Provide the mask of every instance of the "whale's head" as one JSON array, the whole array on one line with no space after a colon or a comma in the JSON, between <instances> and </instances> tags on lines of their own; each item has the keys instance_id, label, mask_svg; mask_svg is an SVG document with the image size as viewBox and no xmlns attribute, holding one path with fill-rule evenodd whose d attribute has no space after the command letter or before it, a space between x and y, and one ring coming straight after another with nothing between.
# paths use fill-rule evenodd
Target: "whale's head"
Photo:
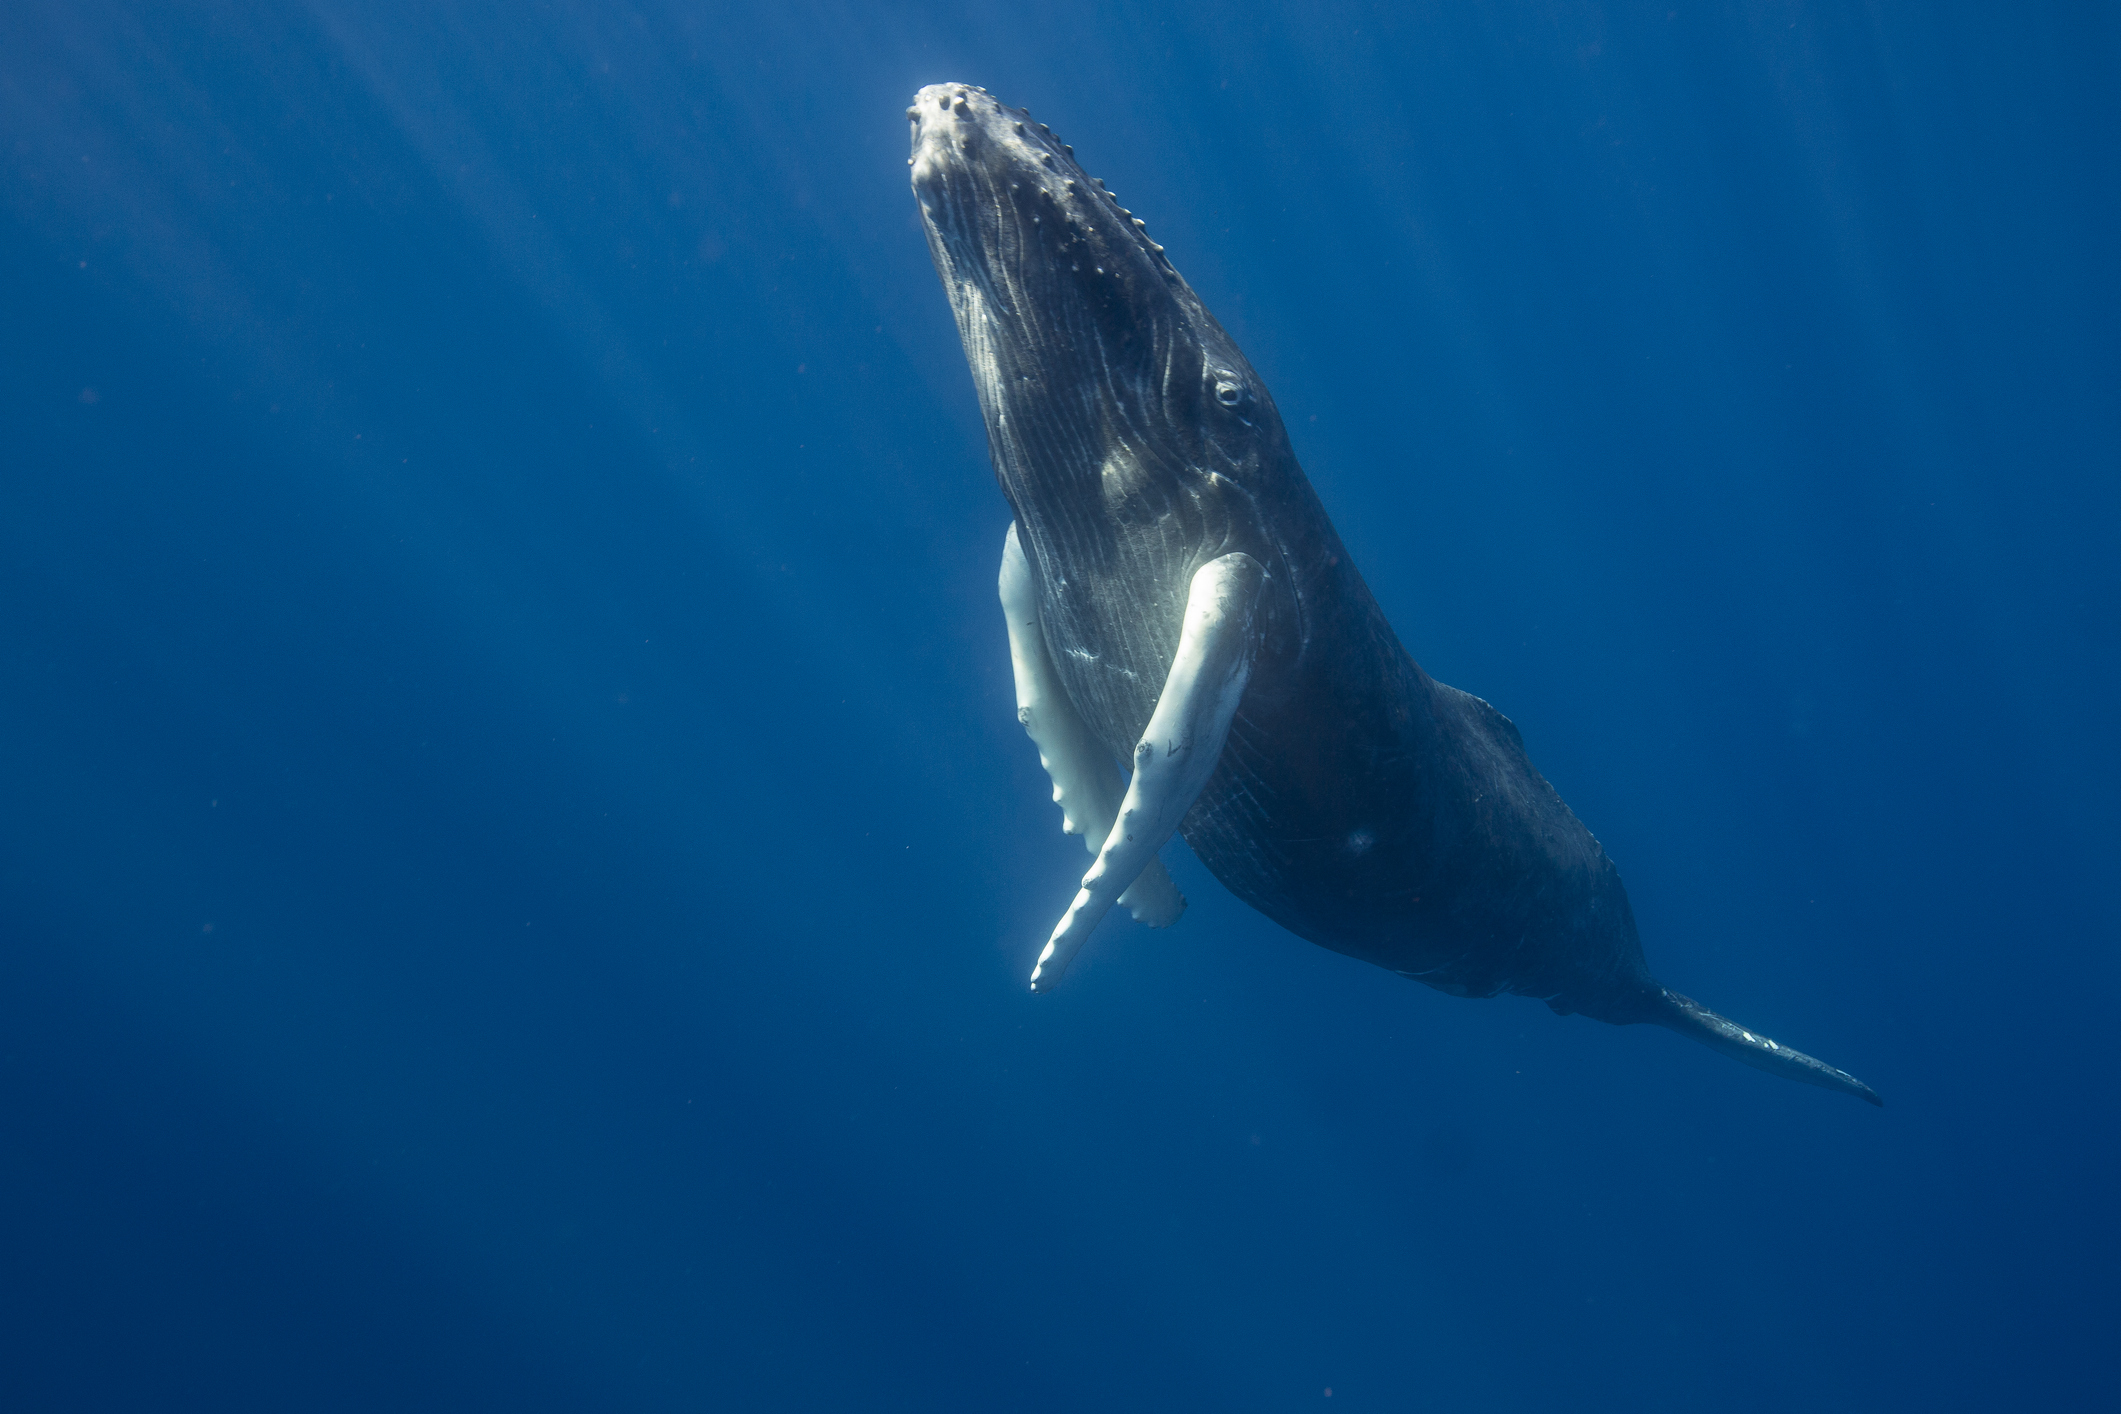
<instances>
[{"instance_id":1,"label":"whale's head","mask_svg":"<svg viewBox=\"0 0 2121 1414\"><path fill-rule=\"evenodd\" d=\"M1252 368L1137 218L1078 164L1071 149L1025 110L1009 108L977 86L944 83L923 88L908 111L912 134L911 175L934 260L954 311L987 422L997 472L1012 501L1078 493L1087 481L1139 491L1185 474L1217 473L1244 483L1287 448L1280 417Z\"/></svg>"}]
</instances>

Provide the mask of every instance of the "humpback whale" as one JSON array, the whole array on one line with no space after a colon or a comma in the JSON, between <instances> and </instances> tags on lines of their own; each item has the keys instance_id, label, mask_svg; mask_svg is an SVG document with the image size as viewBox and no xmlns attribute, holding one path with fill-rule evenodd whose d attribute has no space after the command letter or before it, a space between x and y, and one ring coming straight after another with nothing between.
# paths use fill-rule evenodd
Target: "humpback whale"
<instances>
[{"instance_id":1,"label":"humpback whale","mask_svg":"<svg viewBox=\"0 0 2121 1414\"><path fill-rule=\"evenodd\" d=\"M1185 906L1157 854L1175 832L1230 892L1298 936L1457 996L1523 995L1612 1024L1657 1023L1764 1071L1883 1103L1862 1081L1666 989L1650 973L1617 867L1529 759L1515 725L1487 702L1430 678L1401 644L1350 558L1296 457L1272 398L1245 357L1134 215L1043 125L971 84L923 87L910 108L912 189L980 400L997 480L1013 511L998 576L1020 717L1050 777L1066 831L1081 836L1094 861L1033 965L1031 989L1049 990L1115 904L1154 927L1173 923Z\"/></svg>"}]
</instances>

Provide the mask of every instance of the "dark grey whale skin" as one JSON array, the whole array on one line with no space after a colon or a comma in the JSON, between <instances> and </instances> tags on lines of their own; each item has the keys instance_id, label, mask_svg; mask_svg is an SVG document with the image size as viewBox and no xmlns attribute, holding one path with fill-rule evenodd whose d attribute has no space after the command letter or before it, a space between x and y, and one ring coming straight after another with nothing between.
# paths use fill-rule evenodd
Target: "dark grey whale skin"
<instances>
[{"instance_id":1,"label":"dark grey whale skin","mask_svg":"<svg viewBox=\"0 0 2121 1414\"><path fill-rule=\"evenodd\" d=\"M1354 565L1293 452L1272 398L1238 348L1142 228L1045 128L968 84L924 88L913 105L914 181L936 266L949 293L985 414L994 466L1038 582L1045 641L1073 704L1115 758L1128 759L1154 708L1177 645L1191 575L1212 558L1243 550L1265 567L1262 649L1217 768L1180 827L1189 847L1232 893L1302 938L1460 996L1525 995L1611 1023L1659 1022L1758 1067L1879 1102L1859 1080L1725 1020L1660 985L1649 971L1616 866L1529 759L1515 725L1483 700L1430 678L1402 645Z\"/></svg>"}]
</instances>

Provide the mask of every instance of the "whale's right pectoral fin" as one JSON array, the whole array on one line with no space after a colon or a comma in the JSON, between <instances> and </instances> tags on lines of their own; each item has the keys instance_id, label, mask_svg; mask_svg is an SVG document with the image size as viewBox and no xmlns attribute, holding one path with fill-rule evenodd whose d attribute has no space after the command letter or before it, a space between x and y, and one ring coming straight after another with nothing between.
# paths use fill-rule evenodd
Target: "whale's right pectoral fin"
<instances>
[{"instance_id":1,"label":"whale's right pectoral fin","mask_svg":"<svg viewBox=\"0 0 2121 1414\"><path fill-rule=\"evenodd\" d=\"M1050 658L1040 622L1036 584L1013 522L1006 536L998 587L1006 619L1019 716L1053 784L1053 798L1062 808L1064 832L1081 836L1093 857L1103 849L1119 811L1125 786L1109 753L1098 743L1069 699ZM1186 903L1153 851L1118 901L1139 921L1153 927L1170 926L1183 913Z\"/></svg>"},{"instance_id":2,"label":"whale's right pectoral fin","mask_svg":"<svg viewBox=\"0 0 2121 1414\"><path fill-rule=\"evenodd\" d=\"M1080 890L1043 949L1030 977L1033 991L1045 991L1055 983L1123 889L1173 833L1215 770L1256 658L1259 639L1257 609L1265 576L1260 564L1239 551L1202 565L1192 580L1179 644L1155 710L1135 750L1132 777L1114 824Z\"/></svg>"}]
</instances>

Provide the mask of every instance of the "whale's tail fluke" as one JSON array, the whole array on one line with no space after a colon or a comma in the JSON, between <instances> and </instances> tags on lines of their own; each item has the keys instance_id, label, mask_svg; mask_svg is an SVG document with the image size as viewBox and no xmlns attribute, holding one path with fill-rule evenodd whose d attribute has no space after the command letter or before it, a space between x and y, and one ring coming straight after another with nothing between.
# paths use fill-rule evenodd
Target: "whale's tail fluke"
<instances>
[{"instance_id":1,"label":"whale's tail fluke","mask_svg":"<svg viewBox=\"0 0 2121 1414\"><path fill-rule=\"evenodd\" d=\"M1696 1040L1738 1061L1783 1077L1857 1096L1880 1107L1884 1102L1870 1087L1847 1073L1739 1025L1680 994L1661 988L1661 997L1649 1016L1643 1018Z\"/></svg>"}]
</instances>

